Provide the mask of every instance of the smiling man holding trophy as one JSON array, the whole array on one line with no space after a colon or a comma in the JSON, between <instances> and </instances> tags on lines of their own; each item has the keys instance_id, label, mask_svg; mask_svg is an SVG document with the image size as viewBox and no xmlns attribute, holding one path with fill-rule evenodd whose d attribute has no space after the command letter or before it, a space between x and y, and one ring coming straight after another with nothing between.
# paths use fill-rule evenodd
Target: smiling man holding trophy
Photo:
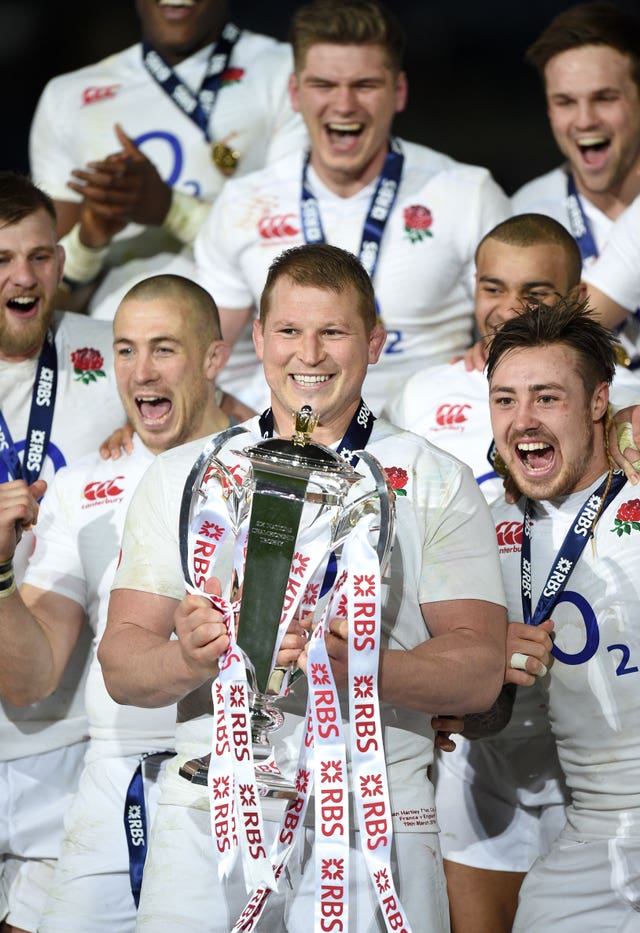
<instances>
[{"instance_id":1,"label":"smiling man holding trophy","mask_svg":"<svg viewBox=\"0 0 640 933\"><path fill-rule=\"evenodd\" d=\"M447 931L448 913L431 785L426 775L434 753L430 715L480 712L490 707L502 685L505 667L505 611L494 537L485 503L466 467L421 439L374 417L359 394L368 365L376 363L385 339L369 277L354 256L334 247L316 244L286 251L271 265L253 338L271 390L271 409L243 425L244 432L214 437L205 451L193 443L160 458L144 479L130 512L100 656L109 690L118 702L149 707L179 701L175 760L168 768L142 886L139 930L285 930L306 933L311 929ZM284 724L261 735L255 719L277 697Z\"/></svg>"}]
</instances>

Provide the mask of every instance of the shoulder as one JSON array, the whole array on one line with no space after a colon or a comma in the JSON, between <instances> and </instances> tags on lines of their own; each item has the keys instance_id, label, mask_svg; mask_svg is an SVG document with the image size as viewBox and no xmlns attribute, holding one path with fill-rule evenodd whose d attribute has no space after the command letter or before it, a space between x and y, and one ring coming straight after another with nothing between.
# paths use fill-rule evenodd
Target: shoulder
<instances>
[{"instance_id":1,"label":"shoulder","mask_svg":"<svg viewBox=\"0 0 640 933\"><path fill-rule=\"evenodd\" d=\"M49 95L53 94L57 97L61 94L68 94L78 87L90 87L97 82L103 83L112 79L122 80L128 72L138 71L141 60L141 44L136 44L128 48L112 54L98 61L69 72L63 73L50 79L45 86L45 93Z\"/></svg>"},{"instance_id":2,"label":"shoulder","mask_svg":"<svg viewBox=\"0 0 640 933\"><path fill-rule=\"evenodd\" d=\"M562 167L557 167L551 171L536 178L523 185L512 197L512 204L514 211L519 213L529 210L531 206L546 200L560 200L566 196L567 175Z\"/></svg>"},{"instance_id":3,"label":"shoulder","mask_svg":"<svg viewBox=\"0 0 640 933\"><path fill-rule=\"evenodd\" d=\"M293 56L291 46L272 37L247 30L242 30L240 38L234 50L233 59L245 61L253 66L260 65L261 70L264 67L285 68L291 71L293 67Z\"/></svg>"}]
</instances>

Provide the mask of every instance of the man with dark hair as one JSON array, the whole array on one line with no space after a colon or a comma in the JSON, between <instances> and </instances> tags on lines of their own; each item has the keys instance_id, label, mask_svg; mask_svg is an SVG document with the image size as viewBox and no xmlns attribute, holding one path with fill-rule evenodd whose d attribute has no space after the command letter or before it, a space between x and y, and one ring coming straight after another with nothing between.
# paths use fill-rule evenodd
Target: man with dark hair
<instances>
[{"instance_id":1,"label":"man with dark hair","mask_svg":"<svg viewBox=\"0 0 640 933\"><path fill-rule=\"evenodd\" d=\"M367 376L366 394L374 408L381 408L392 389L414 372L449 360L468 346L472 331L472 251L483 234L509 213L507 200L486 169L459 163L444 154L392 137L393 116L404 109L409 87L402 66L403 34L395 15L378 0L316 0L297 9L290 27L296 68L289 85L293 107L303 116L310 138L309 152L292 155L279 163L228 185L196 238L195 253L200 277L220 305L223 332L232 343L239 337L257 306L270 262L286 247L306 243L328 242L356 254L373 280L379 316L387 330L387 341L379 363ZM269 396L251 344L246 340L235 344L226 376L238 380L224 387L258 410Z\"/></svg>"},{"instance_id":2,"label":"man with dark hair","mask_svg":"<svg viewBox=\"0 0 640 933\"><path fill-rule=\"evenodd\" d=\"M390 873L384 867L392 838L345 830L344 810L330 833L321 819L290 822L299 814L307 783L297 784L301 796L281 827L272 799L262 803L266 851L298 824L295 853L286 865L279 889L267 898L264 929L307 933L316 908L348 929L391 930L404 922L416 932L443 933L448 930L448 912L428 768L434 756L429 711L485 710L502 686L505 670L503 614L486 506L468 468L416 436L375 419L360 397L367 366L377 361L386 337L375 311L373 286L353 255L326 244L296 247L277 259L269 274L261 319L253 324L257 356L262 360L271 392L271 408L245 425L250 434L227 440L219 454L232 473L240 469L238 450L257 439L292 432L291 412L309 404L320 417L312 440L332 447L351 461L365 447L386 469L389 480L399 491L396 498L396 532L389 568L384 575L380 631L382 641L377 685L389 789L388 823L380 800L375 825L393 828L393 865ZM139 930L189 931L201 927L229 933L248 899L239 859L223 881L218 880L211 820L218 820L202 790L177 775L181 764L211 748L211 687L218 684L218 663L230 644L221 612L204 595L185 595L178 541L180 494L201 445L192 444L159 458L140 485L130 509L109 609L109 622L98 653L109 692L121 703L155 706L178 700L177 758L167 766L140 899ZM299 751L306 730L307 681L303 676L293 684L281 704L286 725L274 735L275 766L291 779L297 776ZM323 637L343 709L346 711L351 662L347 660L353 637L346 618L332 618ZM348 883L341 867L335 875L329 858L321 900L315 893L314 855L339 829L344 847L336 854L335 866L349 860ZM227 552L229 541L220 544L219 559L207 572L206 591L227 600L235 573ZM309 617L295 622L281 648L305 667ZM384 846L377 889L371 883L376 873L365 855Z\"/></svg>"},{"instance_id":3,"label":"man with dark hair","mask_svg":"<svg viewBox=\"0 0 640 933\"><path fill-rule=\"evenodd\" d=\"M135 0L142 32L141 42L79 70L53 78L44 89L35 114L29 143L32 175L55 199L59 231L69 258L65 277L75 309L83 308L93 288L89 312L111 321L120 299L133 282L158 271L176 271L191 277L191 259L174 255L192 240L229 175L242 175L277 161L304 146L307 137L300 119L291 109L286 86L292 67L291 49L275 39L240 29L231 22L228 0Z\"/></svg>"},{"instance_id":4,"label":"man with dark hair","mask_svg":"<svg viewBox=\"0 0 640 933\"><path fill-rule=\"evenodd\" d=\"M615 371L615 349L612 336L579 301L532 309L506 323L491 341L488 365L492 425L497 448L522 498L514 504L496 503L493 512L497 529L509 522L514 530L508 546L500 546L503 575L508 596L509 617L536 625L550 616L554 619L554 663L540 683L570 794L566 825L546 856L539 858L523 883L514 928L515 933L570 933L636 929L640 902L637 883L640 854L640 804L637 779L640 756L637 686L640 641L637 623L640 601L636 580L640 549L638 500L622 474L615 471L607 446L609 385ZM512 666L520 667L521 658L513 656Z\"/></svg>"},{"instance_id":5,"label":"man with dark hair","mask_svg":"<svg viewBox=\"0 0 640 933\"><path fill-rule=\"evenodd\" d=\"M37 497L59 468L96 448L103 438L122 423L123 413L113 377L111 326L73 314L53 315L54 297L63 273L64 251L56 242L55 211L51 200L27 179L8 172L0 174L0 434L0 493L9 497L34 484ZM36 932L63 830L62 817L75 787L85 749L87 723L81 694L89 640L85 637L70 660L59 688L44 701L19 707L4 697L0 706L0 797L4 803L0 834L0 918L6 919L8 929ZM22 576L34 540L27 521L12 561L3 561L0 573L0 598L9 597Z\"/></svg>"},{"instance_id":6,"label":"man with dark hair","mask_svg":"<svg viewBox=\"0 0 640 933\"><path fill-rule=\"evenodd\" d=\"M537 69L544 83L549 119L557 145L566 159L566 164L524 185L513 197L514 210L547 213L565 225L577 240L586 271L606 245L613 223L640 193L640 21L635 15L607 2L596 1L575 6L558 14L528 51L527 58ZM634 361L640 352L640 325L635 315L627 320L622 341L630 358ZM603 321L609 326L615 326L622 317L604 309Z\"/></svg>"},{"instance_id":7,"label":"man with dark hair","mask_svg":"<svg viewBox=\"0 0 640 933\"><path fill-rule=\"evenodd\" d=\"M35 548L20 588L0 603L0 635L4 647L0 672L0 691L19 704L32 704L55 691L87 621L95 643L85 691L90 739L77 793L65 815L65 834L39 930L43 933L133 932L143 861L140 837L145 844L160 753L172 748L176 707L148 710L118 707L107 694L94 650L106 623L107 605L128 503L141 477L157 453L229 425L215 403L215 377L229 353L222 343L215 305L209 294L189 280L165 275L143 281L128 292L114 319L115 374L122 403L135 430L132 454L115 465L93 453L58 472L48 490L39 514L36 497L42 490L22 484L10 490L0 485L0 563L11 561L16 544L16 517L23 526L38 519ZM146 792L132 780L142 759L145 755Z\"/></svg>"}]
</instances>

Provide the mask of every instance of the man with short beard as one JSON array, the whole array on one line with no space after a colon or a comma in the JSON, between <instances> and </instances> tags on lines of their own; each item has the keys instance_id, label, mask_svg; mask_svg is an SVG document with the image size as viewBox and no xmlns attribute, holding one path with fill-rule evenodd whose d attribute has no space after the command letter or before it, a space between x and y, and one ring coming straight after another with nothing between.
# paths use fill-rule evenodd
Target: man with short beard
<instances>
[{"instance_id":1,"label":"man with short beard","mask_svg":"<svg viewBox=\"0 0 640 933\"><path fill-rule=\"evenodd\" d=\"M521 889L513 933L580 933L636 929L640 904L637 882L640 859L640 831L638 682L640 661L638 563L640 556L640 502L622 473L616 471L607 448L609 387L615 370L614 339L578 301L532 309L508 321L493 337L487 365L492 426L497 448L521 497L516 503L497 502L492 509L496 528L512 522L514 543L499 547L510 618L537 625L550 616L554 619L554 663L539 682L571 797L565 826L548 853L534 864ZM513 654L510 666L521 670L525 656Z\"/></svg>"},{"instance_id":2,"label":"man with short beard","mask_svg":"<svg viewBox=\"0 0 640 933\"><path fill-rule=\"evenodd\" d=\"M122 423L123 411L113 378L111 329L108 324L72 314L52 315L53 300L63 272L64 250L56 244L55 211L51 200L27 179L10 173L0 173L0 432L0 479L4 495L42 478L49 481L57 469L96 448L105 435ZM20 708L4 698L0 707L0 798L4 803L4 819L0 825L0 915L13 930L35 931L62 833L62 817L73 792L84 752L87 727L81 690L89 639L81 639L58 689L45 700ZM13 568L4 566L0 575L0 598L10 592L14 575L19 583L34 539L26 528L15 554Z\"/></svg>"}]
</instances>

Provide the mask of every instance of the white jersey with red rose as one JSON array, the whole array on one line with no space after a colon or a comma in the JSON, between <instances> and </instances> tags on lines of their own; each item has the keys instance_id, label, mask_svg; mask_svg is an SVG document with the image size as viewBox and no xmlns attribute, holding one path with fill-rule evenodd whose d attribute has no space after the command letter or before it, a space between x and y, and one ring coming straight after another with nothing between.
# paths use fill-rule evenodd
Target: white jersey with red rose
<instances>
[{"instance_id":1,"label":"white jersey with red rose","mask_svg":"<svg viewBox=\"0 0 640 933\"><path fill-rule=\"evenodd\" d=\"M401 141L405 162L397 197L383 234L377 267L373 280L381 318L389 333L380 361L370 369L363 390L375 410L380 410L393 389L415 371L447 361L470 346L473 323L473 257L479 238L509 214L509 201L486 169L461 163L425 147ZM295 154L266 169L228 184L196 238L195 251L199 280L213 293L220 308L240 309L258 305L270 262L286 248L304 243L300 214L303 154ZM358 255L365 221L377 180L349 198L341 198L328 189L310 167L307 182L318 203L326 241ZM236 344L220 383L260 411L269 398L260 366L248 337Z\"/></svg>"},{"instance_id":2,"label":"white jersey with red rose","mask_svg":"<svg viewBox=\"0 0 640 933\"><path fill-rule=\"evenodd\" d=\"M117 122L156 166L162 178L177 190L213 201L227 180L212 160L212 143L226 141L240 155L236 173L240 176L279 160L287 153L305 146L306 132L300 117L291 110L287 83L294 66L290 47L269 37L244 31L233 49L209 123L210 143L196 124L172 101L146 70L142 57L141 43L78 70L52 78L45 87L36 110L30 135L30 161L33 178L52 198L67 201L79 199L67 186L72 171L122 149L113 129ZM118 301L110 293L122 294L134 280L162 271L181 244L160 228L145 228L131 224L115 238L109 257L110 272L91 302L92 313L111 320ZM174 70L181 81L191 89L200 88L212 48L208 45L180 63Z\"/></svg>"},{"instance_id":3,"label":"white jersey with red rose","mask_svg":"<svg viewBox=\"0 0 640 933\"><path fill-rule=\"evenodd\" d=\"M571 212L573 207L567 193L567 175L564 167L560 167L522 186L512 197L513 213L534 212L541 213L553 218L563 225L575 237L581 228L582 221L577 214L573 222ZM581 195L580 200L591 231L598 255L604 251L615 223L610 218L585 197ZM640 321L634 316L630 316L625 323L620 339L628 354L633 358L640 354ZM589 273L597 257L591 257L583 263L583 271L587 279L591 280ZM623 305L635 311L639 304L631 306L625 303L628 298L628 290L625 289ZM614 299L618 289L610 294ZM593 284L600 286L594 278ZM611 280L615 283L615 277Z\"/></svg>"},{"instance_id":4,"label":"white jersey with red rose","mask_svg":"<svg viewBox=\"0 0 640 933\"><path fill-rule=\"evenodd\" d=\"M66 313L59 317L55 331L55 342L58 364L58 381L50 443L41 476L49 483L58 469L92 451L116 428L123 424L125 416L117 391L113 370L112 327L106 322L94 321L82 315ZM0 707L0 760L38 754L78 741L87 733L81 686L88 644L86 639L75 653L60 686L51 697L26 707L15 707L5 700ZM0 361L0 395L2 410L17 449L22 457L37 365L36 358L20 362ZM14 563L20 583L33 543L33 532L26 532L18 546ZM0 463L0 482L9 480L4 464Z\"/></svg>"},{"instance_id":5,"label":"white jersey with red rose","mask_svg":"<svg viewBox=\"0 0 640 933\"><path fill-rule=\"evenodd\" d=\"M421 613L421 604L448 599L478 599L501 604L503 596L490 513L467 467L421 438L378 419L366 448L383 465L396 492L396 532L390 567L383 580L382 620L383 646L407 651L431 637ZM139 485L130 507L123 537L122 559L116 574L113 588L129 588L180 599L184 592L178 538L181 493L187 473L203 446L199 441L158 456ZM429 715L382 703L381 709L394 822L399 832L433 832L437 830L433 805L433 790L426 773L433 758L433 735ZM186 759L209 751L211 740L211 688L207 683L180 702L175 741L179 756L168 765L167 802L192 805L202 791L177 776L177 767ZM301 678L279 705L285 714L285 724L274 736L279 766L290 776L295 771L306 705L306 678ZM259 439L258 418L245 422L250 434L237 436L228 441L220 456L231 466L239 460L233 452ZM346 695L341 697L343 715L349 710ZM221 573L223 588L228 572ZM358 469L366 470L361 460Z\"/></svg>"},{"instance_id":6,"label":"white jersey with red rose","mask_svg":"<svg viewBox=\"0 0 640 933\"><path fill-rule=\"evenodd\" d=\"M588 541L551 616L555 622L554 663L542 684L546 689L551 724L572 798L563 835L582 841L627 836L640 837L640 788L637 777L640 767L640 719L638 715L638 693L640 681L640 594L637 569L640 558L640 501L636 489L627 482L597 521L593 540ZM589 488L559 499L534 503L531 542L532 603L535 607L559 548L583 505L600 483L600 479ZM522 620L519 535L513 535L514 544L500 550L510 619ZM514 505L496 504L493 509L497 526L512 523L523 525L523 500Z\"/></svg>"},{"instance_id":7,"label":"white jersey with red rose","mask_svg":"<svg viewBox=\"0 0 640 933\"><path fill-rule=\"evenodd\" d=\"M107 692L95 650L106 625L110 589L120 552L120 543L129 502L138 483L154 457L134 434L134 452L115 461L102 459L99 454L90 454L57 473L44 499L35 531L35 548L27 566L25 582L46 591L57 593L79 604L86 612L93 639L92 659L85 690L85 700L93 755L121 756L172 747L175 722L175 705L153 710L117 704Z\"/></svg>"}]
</instances>

